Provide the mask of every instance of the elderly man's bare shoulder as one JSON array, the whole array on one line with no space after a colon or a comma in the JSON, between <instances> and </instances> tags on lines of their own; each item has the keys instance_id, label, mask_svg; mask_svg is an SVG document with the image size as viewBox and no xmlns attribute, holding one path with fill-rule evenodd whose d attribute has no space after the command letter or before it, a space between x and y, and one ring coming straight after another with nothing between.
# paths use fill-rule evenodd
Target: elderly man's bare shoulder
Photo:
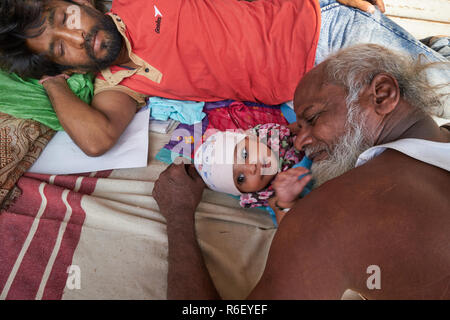
<instances>
[{"instance_id":1,"label":"elderly man's bare shoulder","mask_svg":"<svg viewBox=\"0 0 450 320\"><path fill-rule=\"evenodd\" d=\"M448 186L450 182L450 172L415 159L394 150L388 149L380 155L363 165L349 171L341 176L326 183L312 193L310 199L305 198L304 206L311 200L311 204L323 198L332 199L342 207L357 209L370 209L368 205L376 210L382 209L387 210L394 205L396 211L420 210L420 208L438 208L450 210L450 200L448 196Z\"/></svg>"},{"instance_id":2,"label":"elderly man's bare shoulder","mask_svg":"<svg viewBox=\"0 0 450 320\"><path fill-rule=\"evenodd\" d=\"M320 294L336 298L348 287L370 298L434 298L442 298L450 294L447 288L450 278L449 270L450 266L450 200L448 196L448 186L450 182L450 172L418 161L396 151L387 150L376 158L322 185L296 204L281 222L273 242L263 283L258 288L267 294L267 288L280 295L287 294L286 288L276 285L280 282L293 284L289 286L289 294L301 298L311 297L311 289L298 289L308 283L313 283L314 290L320 290ZM368 276L366 270L371 265L380 266L383 277L382 290L368 290L366 283ZM294 272L290 269L293 265L297 266Z\"/></svg>"}]
</instances>

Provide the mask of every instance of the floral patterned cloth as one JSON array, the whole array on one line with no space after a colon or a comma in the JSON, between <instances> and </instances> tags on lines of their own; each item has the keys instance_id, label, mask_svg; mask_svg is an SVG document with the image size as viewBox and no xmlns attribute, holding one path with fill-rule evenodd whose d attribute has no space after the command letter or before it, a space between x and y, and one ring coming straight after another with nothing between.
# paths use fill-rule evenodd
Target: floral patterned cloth
<instances>
[{"instance_id":1,"label":"floral patterned cloth","mask_svg":"<svg viewBox=\"0 0 450 320\"><path fill-rule=\"evenodd\" d=\"M287 170L302 160L305 152L296 150L293 145L293 136L288 128L283 125L272 123L268 123L259 125L249 130L250 133L256 135L260 141L266 143L269 148L275 153L279 153L279 165L278 172L282 172ZM268 206L268 199L273 196L275 192L271 184L264 189L256 192L247 193L240 195L240 205L245 208Z\"/></svg>"}]
</instances>

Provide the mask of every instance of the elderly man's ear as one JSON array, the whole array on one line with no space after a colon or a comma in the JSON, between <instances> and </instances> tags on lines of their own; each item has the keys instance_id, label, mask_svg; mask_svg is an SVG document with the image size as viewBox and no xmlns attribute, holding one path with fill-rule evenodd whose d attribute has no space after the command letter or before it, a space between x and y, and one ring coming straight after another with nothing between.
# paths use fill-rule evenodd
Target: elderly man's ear
<instances>
[{"instance_id":1,"label":"elderly man's ear","mask_svg":"<svg viewBox=\"0 0 450 320\"><path fill-rule=\"evenodd\" d=\"M384 116L390 113L395 109L399 102L400 98L400 89L397 80L389 74L381 73L375 76L370 84L366 88L364 94L360 98L367 99L368 104L378 116Z\"/></svg>"}]
</instances>

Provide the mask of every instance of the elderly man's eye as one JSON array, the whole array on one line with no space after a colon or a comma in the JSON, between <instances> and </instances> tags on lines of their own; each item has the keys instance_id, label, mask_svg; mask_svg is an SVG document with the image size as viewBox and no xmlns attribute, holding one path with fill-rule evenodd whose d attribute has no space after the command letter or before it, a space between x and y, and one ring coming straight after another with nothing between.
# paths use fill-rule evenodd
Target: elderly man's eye
<instances>
[{"instance_id":1,"label":"elderly man's eye","mask_svg":"<svg viewBox=\"0 0 450 320\"><path fill-rule=\"evenodd\" d=\"M237 182L238 184L242 184L245 180L245 176L242 174L240 174L237 178Z\"/></svg>"},{"instance_id":2,"label":"elderly man's eye","mask_svg":"<svg viewBox=\"0 0 450 320\"><path fill-rule=\"evenodd\" d=\"M315 115L306 119L307 123L311 125L314 125L317 120L319 116L319 114L315 114Z\"/></svg>"}]
</instances>

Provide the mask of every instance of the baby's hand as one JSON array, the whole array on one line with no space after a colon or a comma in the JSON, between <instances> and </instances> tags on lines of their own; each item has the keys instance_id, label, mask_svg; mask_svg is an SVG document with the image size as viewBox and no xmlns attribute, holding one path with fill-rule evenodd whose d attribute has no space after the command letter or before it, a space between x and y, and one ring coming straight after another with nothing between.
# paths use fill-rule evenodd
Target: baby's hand
<instances>
[{"instance_id":1,"label":"baby's hand","mask_svg":"<svg viewBox=\"0 0 450 320\"><path fill-rule=\"evenodd\" d=\"M279 204L284 203L290 203L296 200L299 196L303 190L306 185L310 182L312 178L310 174L308 169L303 167L299 167L295 168L292 168L278 174L275 179L272 185L275 191ZM301 179L298 177L304 175Z\"/></svg>"}]
</instances>

